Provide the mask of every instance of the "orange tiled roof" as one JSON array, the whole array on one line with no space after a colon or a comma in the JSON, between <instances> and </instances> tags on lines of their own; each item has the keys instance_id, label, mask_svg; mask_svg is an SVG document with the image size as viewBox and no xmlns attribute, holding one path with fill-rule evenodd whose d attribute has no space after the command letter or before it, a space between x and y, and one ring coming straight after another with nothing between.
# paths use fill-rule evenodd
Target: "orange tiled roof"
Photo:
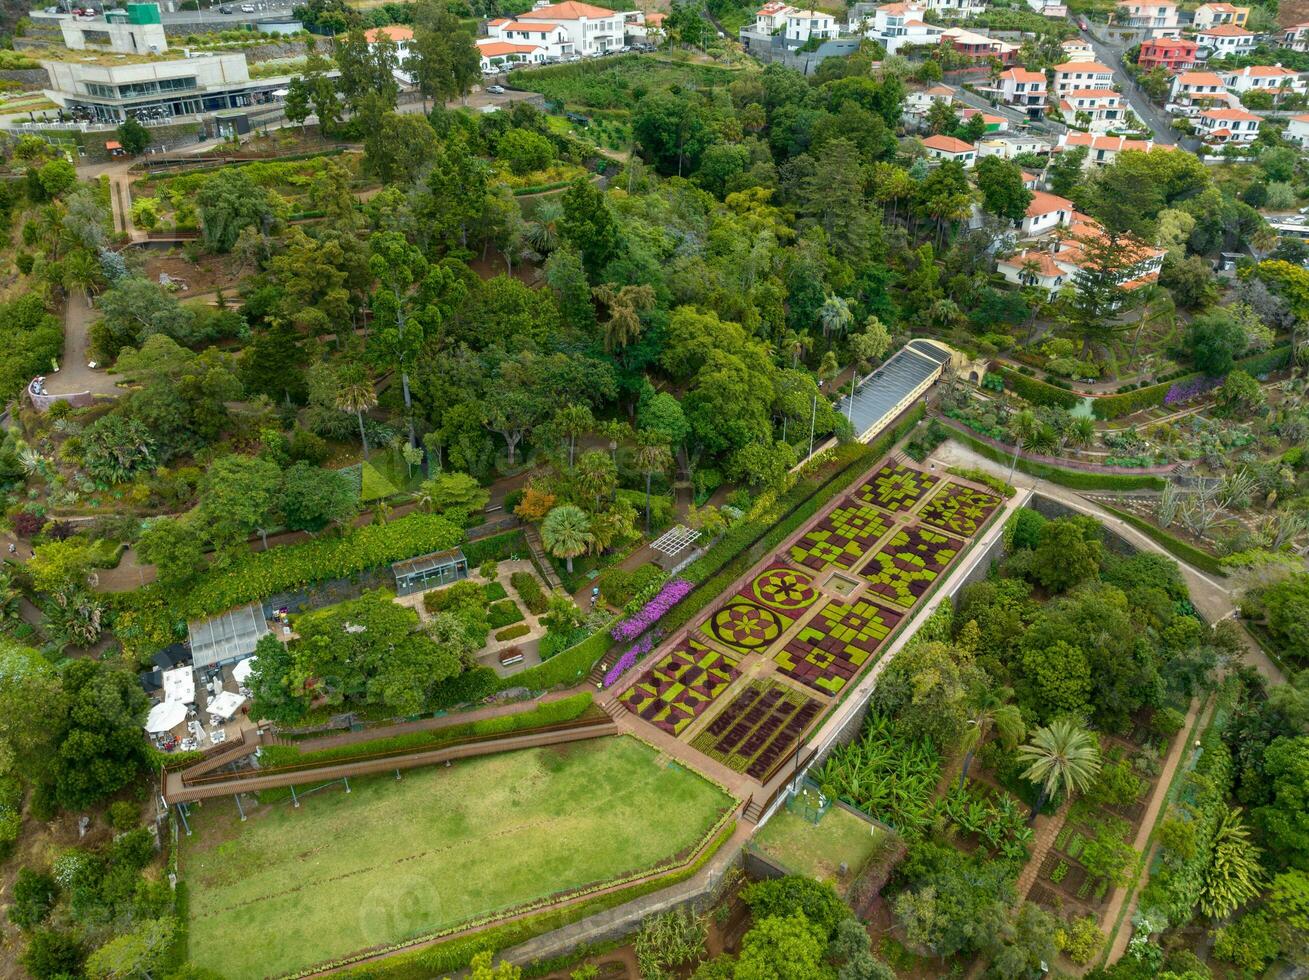
<instances>
[{"instance_id":1,"label":"orange tiled roof","mask_svg":"<svg viewBox=\"0 0 1309 980\"><path fill-rule=\"evenodd\" d=\"M387 25L366 30L364 34L366 41L370 43L375 43L385 38L397 42L412 40L414 36L411 27L396 25Z\"/></svg>"},{"instance_id":2,"label":"orange tiled roof","mask_svg":"<svg viewBox=\"0 0 1309 980\"><path fill-rule=\"evenodd\" d=\"M564 0L564 2L553 4L526 12L518 16L519 20L527 19L552 21L606 18L614 15L615 11L572 0Z\"/></svg>"},{"instance_id":3,"label":"orange tiled roof","mask_svg":"<svg viewBox=\"0 0 1309 980\"><path fill-rule=\"evenodd\" d=\"M1232 24L1224 24L1200 30L1197 34L1203 36L1228 37L1253 37L1252 32Z\"/></svg>"},{"instance_id":4,"label":"orange tiled roof","mask_svg":"<svg viewBox=\"0 0 1309 980\"><path fill-rule=\"evenodd\" d=\"M1034 191L1031 201L1026 211L1026 217L1036 217L1057 211L1062 210L1072 213L1074 209L1073 202L1062 197L1042 191Z\"/></svg>"},{"instance_id":5,"label":"orange tiled roof","mask_svg":"<svg viewBox=\"0 0 1309 980\"><path fill-rule=\"evenodd\" d=\"M922 140L924 147L942 152L955 153L973 152L974 148L971 144L956 138L944 135L932 135Z\"/></svg>"}]
</instances>

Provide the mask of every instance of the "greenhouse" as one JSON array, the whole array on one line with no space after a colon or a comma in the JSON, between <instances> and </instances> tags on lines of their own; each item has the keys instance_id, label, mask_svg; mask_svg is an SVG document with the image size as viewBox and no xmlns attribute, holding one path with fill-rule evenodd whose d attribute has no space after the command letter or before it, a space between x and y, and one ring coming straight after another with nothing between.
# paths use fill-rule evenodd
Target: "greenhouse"
<instances>
[{"instance_id":1,"label":"greenhouse","mask_svg":"<svg viewBox=\"0 0 1309 980\"><path fill-rule=\"evenodd\" d=\"M391 567L395 578L397 595L406 595L429 588L450 584L468 577L468 563L461 549L455 549L431 553L395 563Z\"/></svg>"}]
</instances>

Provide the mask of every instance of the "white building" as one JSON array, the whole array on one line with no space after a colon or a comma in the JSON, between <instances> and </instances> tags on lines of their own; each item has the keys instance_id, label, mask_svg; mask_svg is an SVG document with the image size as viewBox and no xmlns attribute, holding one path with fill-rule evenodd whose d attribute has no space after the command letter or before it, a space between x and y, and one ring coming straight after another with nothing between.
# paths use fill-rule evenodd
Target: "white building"
<instances>
[{"instance_id":1,"label":"white building","mask_svg":"<svg viewBox=\"0 0 1309 980\"><path fill-rule=\"evenodd\" d=\"M1179 105L1188 105L1217 101L1225 104L1231 101L1227 93L1223 78L1216 73L1207 71L1186 71L1174 77L1170 94L1170 101Z\"/></svg>"},{"instance_id":2,"label":"white building","mask_svg":"<svg viewBox=\"0 0 1309 980\"><path fill-rule=\"evenodd\" d=\"M927 0L927 10L943 18L954 19L966 19L985 12L987 5L986 0Z\"/></svg>"},{"instance_id":3,"label":"white building","mask_svg":"<svg viewBox=\"0 0 1309 980\"><path fill-rule=\"evenodd\" d=\"M985 136L977 145L978 160L993 155L1008 160L1023 155L1044 155L1050 153L1051 147L1048 138L1020 133L1005 133ZM1037 176L1032 174L1029 179L1025 174L1025 185L1030 184L1030 189L1034 189Z\"/></svg>"},{"instance_id":4,"label":"white building","mask_svg":"<svg viewBox=\"0 0 1309 980\"><path fill-rule=\"evenodd\" d=\"M572 48L565 53L583 56L592 56L623 47L625 35L625 14L573 0L564 0L564 2L552 4L539 2L533 9L517 17L513 23L536 22L563 29Z\"/></svg>"},{"instance_id":5,"label":"white building","mask_svg":"<svg viewBox=\"0 0 1309 980\"><path fill-rule=\"evenodd\" d=\"M1174 151L1177 147L1167 144L1157 144L1151 140L1141 140L1125 137L1076 132L1069 132L1059 137L1058 151L1072 150L1082 146L1088 150L1083 169L1107 165L1113 163L1121 152L1129 150L1147 152L1155 149Z\"/></svg>"},{"instance_id":6,"label":"white building","mask_svg":"<svg viewBox=\"0 0 1309 980\"><path fill-rule=\"evenodd\" d=\"M965 169L971 169L975 164L977 157L977 151L974 146L956 138L944 135L933 135L923 139L922 144L931 158L944 161L953 161L962 163Z\"/></svg>"},{"instance_id":7,"label":"white building","mask_svg":"<svg viewBox=\"0 0 1309 980\"><path fill-rule=\"evenodd\" d=\"M107 12L103 20L78 20L69 15L60 15L59 23L64 45L71 50L103 49L126 54L147 54L164 52L168 47L157 4L132 4L130 10L115 10Z\"/></svg>"},{"instance_id":8,"label":"white building","mask_svg":"<svg viewBox=\"0 0 1309 980\"><path fill-rule=\"evenodd\" d=\"M1197 134L1206 142L1220 144L1253 142L1258 134L1261 120L1259 116L1239 108L1205 108L1198 117L1195 126Z\"/></svg>"},{"instance_id":9,"label":"white building","mask_svg":"<svg viewBox=\"0 0 1309 980\"><path fill-rule=\"evenodd\" d=\"M1302 23L1285 29L1282 38L1282 45L1290 49L1303 52L1309 50L1309 23Z\"/></svg>"},{"instance_id":10,"label":"white building","mask_svg":"<svg viewBox=\"0 0 1309 980\"><path fill-rule=\"evenodd\" d=\"M1047 91L1047 79L1044 72L1030 71L1021 67L1012 67L1001 73L996 84L1002 102L1022 109L1034 118L1039 117L1045 108Z\"/></svg>"},{"instance_id":11,"label":"white building","mask_svg":"<svg viewBox=\"0 0 1309 980\"><path fill-rule=\"evenodd\" d=\"M1211 2L1199 5L1194 12L1192 23L1193 29L1200 30L1224 24L1233 24L1240 27L1245 27L1250 11L1249 7L1238 7L1225 2Z\"/></svg>"},{"instance_id":12,"label":"white building","mask_svg":"<svg viewBox=\"0 0 1309 980\"><path fill-rule=\"evenodd\" d=\"M1033 12L1050 18L1063 19L1067 17L1068 10L1067 5L1059 0L1026 0L1027 5Z\"/></svg>"},{"instance_id":13,"label":"white building","mask_svg":"<svg viewBox=\"0 0 1309 980\"><path fill-rule=\"evenodd\" d=\"M393 43L395 47L397 66L393 73L398 81L405 85L412 85L415 81L414 75L405 69L405 64L410 59L414 33L410 27L399 25L389 25L369 29L364 32L365 38L370 46L386 41Z\"/></svg>"},{"instance_id":14,"label":"white building","mask_svg":"<svg viewBox=\"0 0 1309 980\"><path fill-rule=\"evenodd\" d=\"M1285 133L1286 139L1297 141L1301 144L1302 148L1309 148L1309 114L1301 114L1292 117L1289 121Z\"/></svg>"},{"instance_id":15,"label":"white building","mask_svg":"<svg viewBox=\"0 0 1309 980\"><path fill-rule=\"evenodd\" d=\"M1035 191L1024 218L1016 225L1027 238L1036 238L1072 221L1075 210L1073 202L1062 197L1041 191Z\"/></svg>"},{"instance_id":16,"label":"white building","mask_svg":"<svg viewBox=\"0 0 1309 980\"><path fill-rule=\"evenodd\" d=\"M1079 115L1088 122L1092 131L1103 131L1117 126L1124 120L1126 113L1122 101L1121 94L1111 89L1078 89L1064 93L1060 100L1060 110L1066 121L1076 122Z\"/></svg>"},{"instance_id":17,"label":"white building","mask_svg":"<svg viewBox=\"0 0 1309 980\"><path fill-rule=\"evenodd\" d=\"M785 37L790 41L804 43L812 38L825 39L833 39L839 35L835 20L831 15L820 11L791 9L785 15Z\"/></svg>"},{"instance_id":18,"label":"white building","mask_svg":"<svg viewBox=\"0 0 1309 980\"><path fill-rule=\"evenodd\" d=\"M1300 73L1278 66L1255 65L1232 71L1224 71L1222 75L1224 86L1240 97L1251 91L1265 91L1277 94L1285 92L1301 93L1305 91L1305 81Z\"/></svg>"},{"instance_id":19,"label":"white building","mask_svg":"<svg viewBox=\"0 0 1309 980\"><path fill-rule=\"evenodd\" d=\"M863 29L864 35L882 45L889 54L893 54L906 45L937 45L945 31L942 27L927 24L924 19L926 7L919 3L885 3L874 10L871 25ZM860 27L852 23L852 33L860 33Z\"/></svg>"},{"instance_id":20,"label":"white building","mask_svg":"<svg viewBox=\"0 0 1309 980\"><path fill-rule=\"evenodd\" d=\"M1113 24L1147 31L1153 37L1174 36L1180 33L1177 5L1169 0L1128 0L1118 4L1113 17Z\"/></svg>"},{"instance_id":21,"label":"white building","mask_svg":"<svg viewBox=\"0 0 1309 980\"><path fill-rule=\"evenodd\" d=\"M779 33L784 29L786 15L794 9L790 6L777 0L773 0L756 11L755 32L765 36Z\"/></svg>"},{"instance_id":22,"label":"white building","mask_svg":"<svg viewBox=\"0 0 1309 980\"><path fill-rule=\"evenodd\" d=\"M1083 215L1073 214L1068 231L1060 234L1050 248L1030 249L997 261L997 269L1006 280L1017 285L1039 287L1053 300L1062 287L1072 284L1084 261L1083 253L1085 240L1103 236L1103 230L1097 223ZM1157 281L1166 250L1151 247L1142 243L1122 242L1119 248L1133 261L1122 272L1121 287L1132 291L1145 284Z\"/></svg>"},{"instance_id":23,"label":"white building","mask_svg":"<svg viewBox=\"0 0 1309 980\"><path fill-rule=\"evenodd\" d=\"M1107 89L1113 86L1113 69L1093 61L1087 62L1070 61L1054 67L1054 96L1061 97L1072 90Z\"/></svg>"},{"instance_id":24,"label":"white building","mask_svg":"<svg viewBox=\"0 0 1309 980\"><path fill-rule=\"evenodd\" d=\"M1062 41L1061 46L1067 63L1086 62L1093 62L1097 59L1090 43L1079 38Z\"/></svg>"},{"instance_id":25,"label":"white building","mask_svg":"<svg viewBox=\"0 0 1309 980\"><path fill-rule=\"evenodd\" d=\"M545 47L536 43L503 41L495 38L479 38L476 42L479 53L481 70L485 72L517 65L544 64L549 56Z\"/></svg>"},{"instance_id":26,"label":"white building","mask_svg":"<svg viewBox=\"0 0 1309 980\"><path fill-rule=\"evenodd\" d=\"M905 96L902 116L910 120L915 121L925 119L932 105L939 102L948 105L953 103L956 90L949 86L942 84L938 84L925 89L908 91Z\"/></svg>"},{"instance_id":27,"label":"white building","mask_svg":"<svg viewBox=\"0 0 1309 980\"><path fill-rule=\"evenodd\" d=\"M541 57L517 59L536 61L565 58L576 53L572 37L563 25L544 21L498 18L488 22L488 38L478 40L479 47L484 47L484 42L497 42L542 51Z\"/></svg>"},{"instance_id":28,"label":"white building","mask_svg":"<svg viewBox=\"0 0 1309 980\"><path fill-rule=\"evenodd\" d=\"M1232 24L1223 24L1196 32L1196 40L1199 45L1198 56L1204 59L1210 57L1224 57L1228 55L1240 55L1249 53L1255 47L1255 37L1250 31Z\"/></svg>"}]
</instances>

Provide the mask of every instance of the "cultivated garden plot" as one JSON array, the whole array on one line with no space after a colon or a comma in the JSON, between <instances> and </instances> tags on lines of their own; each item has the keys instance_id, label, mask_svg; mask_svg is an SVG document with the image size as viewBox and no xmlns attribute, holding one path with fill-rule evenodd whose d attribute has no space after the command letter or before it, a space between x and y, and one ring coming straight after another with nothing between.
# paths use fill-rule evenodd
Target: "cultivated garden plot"
<instances>
[{"instance_id":1,"label":"cultivated garden plot","mask_svg":"<svg viewBox=\"0 0 1309 980\"><path fill-rule=\"evenodd\" d=\"M966 537L973 537L990 516L1003 502L999 496L951 481L941 488L918 513L918 519L924 523L948 532Z\"/></svg>"},{"instance_id":2,"label":"cultivated garden plot","mask_svg":"<svg viewBox=\"0 0 1309 980\"><path fill-rule=\"evenodd\" d=\"M777 764L793 750L809 726L817 717L822 707L820 703L788 686L772 680L761 679L752 681L712 719L703 731L692 740L692 746L731 769L765 782Z\"/></svg>"},{"instance_id":3,"label":"cultivated garden plot","mask_svg":"<svg viewBox=\"0 0 1309 980\"><path fill-rule=\"evenodd\" d=\"M864 668L903 616L864 600L845 603L833 600L822 607L816 614L785 647L774 655L779 671L825 694L836 695Z\"/></svg>"},{"instance_id":4,"label":"cultivated garden plot","mask_svg":"<svg viewBox=\"0 0 1309 980\"><path fill-rule=\"evenodd\" d=\"M721 605L701 627L701 632L732 650L743 653L762 650L780 638L787 629L794 624L795 620L742 597L738 596Z\"/></svg>"},{"instance_id":5,"label":"cultivated garden plot","mask_svg":"<svg viewBox=\"0 0 1309 980\"><path fill-rule=\"evenodd\" d=\"M853 497L864 503L871 504L896 513L910 510L939 482L937 477L898 463L887 463L853 493Z\"/></svg>"},{"instance_id":6,"label":"cultivated garden plot","mask_svg":"<svg viewBox=\"0 0 1309 980\"><path fill-rule=\"evenodd\" d=\"M735 661L689 637L664 655L631 687L620 696L619 701L630 711L669 734L677 736L709 707L731 684L739 675Z\"/></svg>"},{"instance_id":7,"label":"cultivated garden plot","mask_svg":"<svg viewBox=\"0 0 1309 980\"><path fill-rule=\"evenodd\" d=\"M963 546L959 540L921 526L913 525L899 530L869 560L862 573L870 584L870 591L878 598L903 609L912 608L960 553Z\"/></svg>"},{"instance_id":8,"label":"cultivated garden plot","mask_svg":"<svg viewBox=\"0 0 1309 980\"><path fill-rule=\"evenodd\" d=\"M776 562L757 574L749 584L740 591L740 595L785 615L796 616L814 604L820 595L810 574Z\"/></svg>"},{"instance_id":9,"label":"cultivated garden plot","mask_svg":"<svg viewBox=\"0 0 1309 980\"><path fill-rule=\"evenodd\" d=\"M818 571L834 566L850 570L876 542L891 529L892 523L886 516L872 507L850 498L807 531L790 549L790 555L797 562Z\"/></svg>"}]
</instances>

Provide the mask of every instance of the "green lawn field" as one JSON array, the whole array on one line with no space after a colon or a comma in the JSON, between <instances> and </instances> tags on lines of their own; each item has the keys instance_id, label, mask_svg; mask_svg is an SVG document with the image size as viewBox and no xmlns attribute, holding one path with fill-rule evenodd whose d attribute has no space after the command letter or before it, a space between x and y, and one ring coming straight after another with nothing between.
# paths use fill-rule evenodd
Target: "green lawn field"
<instances>
[{"instance_id":1,"label":"green lawn field","mask_svg":"<svg viewBox=\"0 0 1309 980\"><path fill-rule=\"evenodd\" d=\"M193 837L182 837L181 870L188 889L190 959L232 980L274 976L375 946L390 944L558 893L652 867L694 846L734 801L703 778L668 762L638 740L622 737L505 754L405 773L402 780L382 776L352 781L350 795L336 785L304 798L298 810L285 803L248 808L249 821L241 824L232 799L211 800L193 810Z\"/></svg>"},{"instance_id":2,"label":"green lawn field","mask_svg":"<svg viewBox=\"0 0 1309 980\"><path fill-rule=\"evenodd\" d=\"M831 882L842 895L849 881L877 850L881 833L869 822L835 804L822 817L817 825L785 807L775 813L753 839L753 845L790 871ZM844 879L838 874L841 863L846 864L848 871Z\"/></svg>"}]
</instances>

